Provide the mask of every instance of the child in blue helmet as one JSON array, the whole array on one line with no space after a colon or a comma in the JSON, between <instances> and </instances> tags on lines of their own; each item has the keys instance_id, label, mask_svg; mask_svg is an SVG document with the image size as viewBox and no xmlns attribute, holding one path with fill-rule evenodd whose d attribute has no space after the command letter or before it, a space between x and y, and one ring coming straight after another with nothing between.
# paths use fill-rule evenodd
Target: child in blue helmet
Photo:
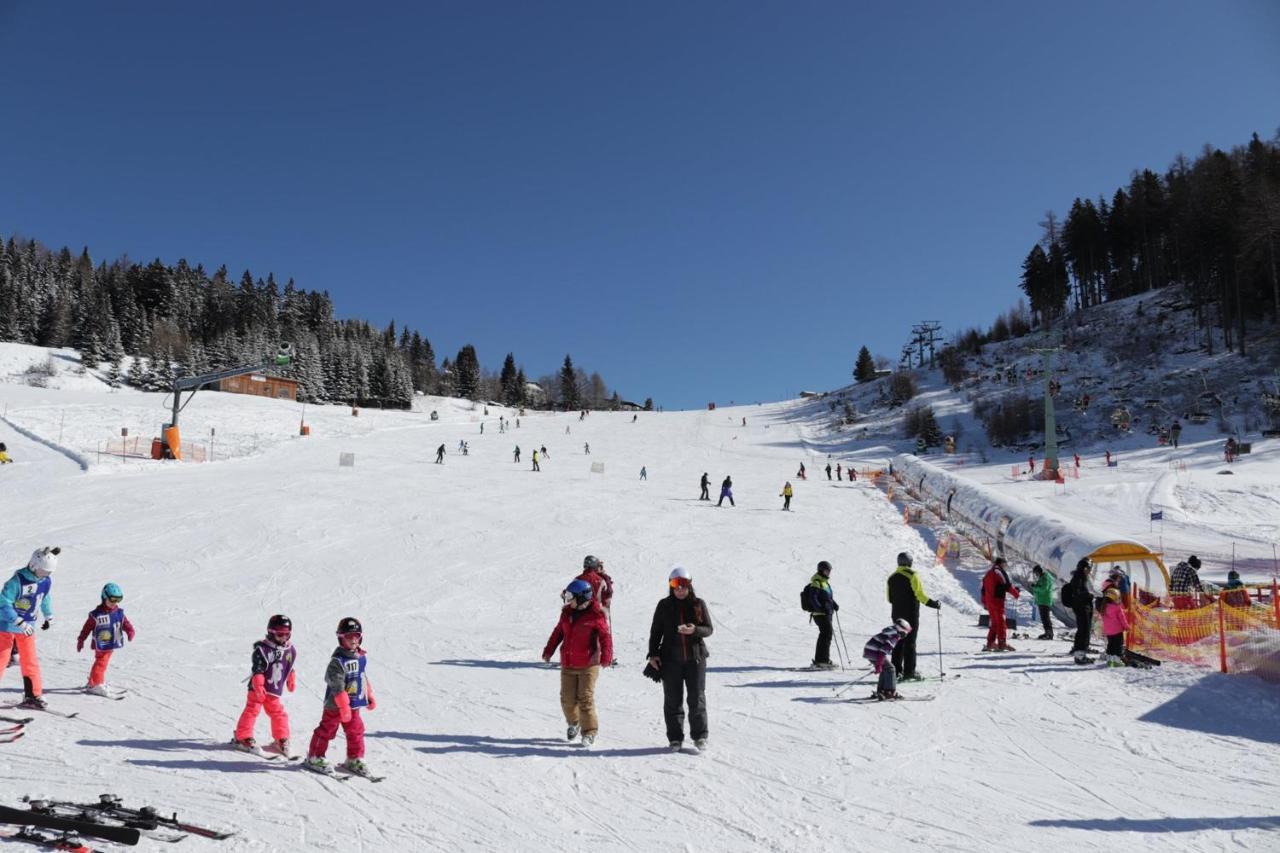
<instances>
[{"instance_id":1,"label":"child in blue helmet","mask_svg":"<svg viewBox=\"0 0 1280 853\"><path fill-rule=\"evenodd\" d=\"M115 582L109 582L102 588L100 604L90 611L77 639L77 652L83 651L86 639L92 634L91 644L95 657L84 692L100 696L110 696L105 680L105 674L113 651L123 646L125 636L131 644L135 636L135 629L127 618L121 605L123 594L121 589Z\"/></svg>"}]
</instances>

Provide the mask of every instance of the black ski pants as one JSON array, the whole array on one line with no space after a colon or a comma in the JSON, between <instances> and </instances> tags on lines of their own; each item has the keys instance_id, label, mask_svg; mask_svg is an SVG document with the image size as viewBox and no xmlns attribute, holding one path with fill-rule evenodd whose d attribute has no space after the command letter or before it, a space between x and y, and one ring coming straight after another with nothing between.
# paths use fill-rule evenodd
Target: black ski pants
<instances>
[{"instance_id":1,"label":"black ski pants","mask_svg":"<svg viewBox=\"0 0 1280 853\"><path fill-rule=\"evenodd\" d=\"M1044 634L1049 638L1053 638L1054 634L1051 618L1051 605L1038 605L1039 614L1042 622Z\"/></svg>"},{"instance_id":2,"label":"black ski pants","mask_svg":"<svg viewBox=\"0 0 1280 853\"><path fill-rule=\"evenodd\" d=\"M710 500L709 495L709 490L708 486L704 485L701 488L700 500Z\"/></svg>"},{"instance_id":3,"label":"black ski pants","mask_svg":"<svg viewBox=\"0 0 1280 853\"><path fill-rule=\"evenodd\" d=\"M916 641L919 625L919 614L892 618L906 618L913 630L896 645L892 654L892 661L899 678L911 677L916 671Z\"/></svg>"},{"instance_id":4,"label":"black ski pants","mask_svg":"<svg viewBox=\"0 0 1280 853\"><path fill-rule=\"evenodd\" d=\"M816 644L813 662L816 664L831 663L830 656L830 647L833 636L832 619L829 615L814 613L811 618L818 627L819 632Z\"/></svg>"},{"instance_id":5,"label":"black ski pants","mask_svg":"<svg viewBox=\"0 0 1280 853\"><path fill-rule=\"evenodd\" d=\"M1072 608L1077 622L1075 637L1072 649L1073 652L1088 652L1090 643L1093 617L1093 608L1091 604L1080 608Z\"/></svg>"},{"instance_id":6,"label":"black ski pants","mask_svg":"<svg viewBox=\"0 0 1280 853\"><path fill-rule=\"evenodd\" d=\"M705 696L705 663L681 662L663 659L661 667L664 695L664 714L668 740L678 742L684 741L685 703L687 698L690 736L695 740L705 738L709 735Z\"/></svg>"}]
</instances>

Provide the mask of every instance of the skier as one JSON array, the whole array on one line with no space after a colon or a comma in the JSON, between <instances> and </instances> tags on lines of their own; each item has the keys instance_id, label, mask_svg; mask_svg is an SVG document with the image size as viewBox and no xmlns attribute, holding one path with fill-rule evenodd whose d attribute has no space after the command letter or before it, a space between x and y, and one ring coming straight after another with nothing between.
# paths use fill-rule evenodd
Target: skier
<instances>
[{"instance_id":1,"label":"skier","mask_svg":"<svg viewBox=\"0 0 1280 853\"><path fill-rule=\"evenodd\" d=\"M843 481L843 470L842 463L837 463L836 470L836 481Z\"/></svg>"},{"instance_id":2,"label":"skier","mask_svg":"<svg viewBox=\"0 0 1280 853\"><path fill-rule=\"evenodd\" d=\"M825 467L826 474L830 482L832 479L832 467L829 462Z\"/></svg>"},{"instance_id":3,"label":"skier","mask_svg":"<svg viewBox=\"0 0 1280 853\"><path fill-rule=\"evenodd\" d=\"M797 474L797 478L802 480L806 479L805 467L803 463L801 463L798 470Z\"/></svg>"},{"instance_id":4,"label":"skier","mask_svg":"<svg viewBox=\"0 0 1280 853\"><path fill-rule=\"evenodd\" d=\"M540 472L539 457L539 451L535 449L532 455L532 470L536 472Z\"/></svg>"},{"instance_id":5,"label":"skier","mask_svg":"<svg viewBox=\"0 0 1280 853\"><path fill-rule=\"evenodd\" d=\"M35 550L26 567L16 570L0 591L0 678L7 666L15 644L20 654L20 670L23 677L24 698L19 707L41 710L48 708L42 696L42 677L36 650L35 630L37 609L43 615L41 630L48 630L53 618L50 592L52 583L51 574L56 568L60 548L46 546Z\"/></svg>"},{"instance_id":6,"label":"skier","mask_svg":"<svg viewBox=\"0 0 1280 853\"><path fill-rule=\"evenodd\" d=\"M442 464L445 453L445 445L442 443L437 449L435 463L438 464Z\"/></svg>"},{"instance_id":7,"label":"skier","mask_svg":"<svg viewBox=\"0 0 1280 853\"><path fill-rule=\"evenodd\" d=\"M1238 452L1238 443L1234 437L1228 437L1224 446L1224 456L1227 464L1231 464L1234 460Z\"/></svg>"},{"instance_id":8,"label":"skier","mask_svg":"<svg viewBox=\"0 0 1280 853\"><path fill-rule=\"evenodd\" d=\"M549 457L549 455L545 445L540 447L540 451L541 455L544 459Z\"/></svg>"},{"instance_id":9,"label":"skier","mask_svg":"<svg viewBox=\"0 0 1280 853\"><path fill-rule=\"evenodd\" d=\"M1063 588L1063 604L1072 608L1076 622L1076 632L1072 649L1075 663L1081 665L1092 663L1092 659L1088 658L1093 616L1094 592L1091 583L1092 568L1087 558L1082 558L1077 564L1071 578Z\"/></svg>"},{"instance_id":10,"label":"skier","mask_svg":"<svg viewBox=\"0 0 1280 853\"><path fill-rule=\"evenodd\" d=\"M893 649L892 658L897 677L903 680L920 680L916 670L916 640L919 624L919 609L921 604L934 609L940 609L940 603L928 597L924 591L919 576L912 570L913 560L911 555L901 551L897 557L897 567L887 580L887 598L891 605L891 620L905 619L911 628L906 638Z\"/></svg>"},{"instance_id":11,"label":"skier","mask_svg":"<svg viewBox=\"0 0 1280 853\"><path fill-rule=\"evenodd\" d=\"M1121 594L1118 587L1110 587L1100 599L1103 631L1107 638L1106 654L1108 667L1121 667L1125 665L1124 656L1125 647L1124 632L1130 627L1125 609L1121 603Z\"/></svg>"},{"instance_id":12,"label":"skier","mask_svg":"<svg viewBox=\"0 0 1280 853\"><path fill-rule=\"evenodd\" d=\"M513 460L516 464L520 462L520 455L521 451L517 444L514 449Z\"/></svg>"},{"instance_id":13,"label":"skier","mask_svg":"<svg viewBox=\"0 0 1280 853\"><path fill-rule=\"evenodd\" d=\"M1034 475L1035 469L1035 462L1034 455L1030 455L1028 460L1029 466L1029 473Z\"/></svg>"},{"instance_id":14,"label":"skier","mask_svg":"<svg viewBox=\"0 0 1280 853\"><path fill-rule=\"evenodd\" d=\"M853 466L851 464L847 469L848 480L851 482L856 482L857 478L856 472Z\"/></svg>"},{"instance_id":15,"label":"skier","mask_svg":"<svg viewBox=\"0 0 1280 853\"><path fill-rule=\"evenodd\" d=\"M583 571L577 578L586 581L591 585L593 600L599 604L611 626L611 602L613 594L612 578L607 573L604 568L604 562L593 555L587 555L583 561Z\"/></svg>"},{"instance_id":16,"label":"skier","mask_svg":"<svg viewBox=\"0 0 1280 853\"><path fill-rule=\"evenodd\" d=\"M811 666L816 669L833 669L837 666L830 660L830 647L834 632L832 626L833 613L839 609L829 581L832 570L831 562L824 560L819 562L815 573L804 590L804 608L809 614L810 620L818 626L819 633Z\"/></svg>"},{"instance_id":17,"label":"skier","mask_svg":"<svg viewBox=\"0 0 1280 853\"><path fill-rule=\"evenodd\" d=\"M699 500L710 500L709 495L709 477L707 472L704 472L700 480L700 484L701 492Z\"/></svg>"},{"instance_id":18,"label":"skier","mask_svg":"<svg viewBox=\"0 0 1280 853\"><path fill-rule=\"evenodd\" d=\"M589 443L584 443L584 452L586 455L590 455L590 450Z\"/></svg>"},{"instance_id":19,"label":"skier","mask_svg":"<svg viewBox=\"0 0 1280 853\"><path fill-rule=\"evenodd\" d=\"M714 630L707 606L695 593L689 572L681 566L675 566L669 576L669 592L656 606L649 636L648 650L649 664L661 673L664 690L664 714L670 750L675 751L682 747L684 738L685 704L687 700L690 734L698 751L706 748L709 729L706 707L705 684L707 649L704 641Z\"/></svg>"},{"instance_id":20,"label":"skier","mask_svg":"<svg viewBox=\"0 0 1280 853\"><path fill-rule=\"evenodd\" d=\"M566 435L570 434L570 426L566 424L565 433Z\"/></svg>"},{"instance_id":21,"label":"skier","mask_svg":"<svg viewBox=\"0 0 1280 853\"><path fill-rule=\"evenodd\" d=\"M598 719L595 702L595 688L601 666L609 667L612 662L612 638L608 622L598 602L594 600L591 584L586 580L574 579L561 594L565 604L543 651L543 663L549 662L552 654L560 647L560 700L567 725L566 740L573 742L581 733L581 746L588 748L592 746L598 733Z\"/></svg>"},{"instance_id":22,"label":"skier","mask_svg":"<svg viewBox=\"0 0 1280 853\"><path fill-rule=\"evenodd\" d=\"M484 422L480 422L480 434L483 435L484 433L484 426L485 426Z\"/></svg>"},{"instance_id":23,"label":"skier","mask_svg":"<svg viewBox=\"0 0 1280 853\"><path fill-rule=\"evenodd\" d=\"M1249 608L1252 604L1251 597L1247 589L1242 582L1238 571L1233 569L1228 572L1226 585L1221 595L1222 602L1227 605L1239 608Z\"/></svg>"},{"instance_id":24,"label":"skier","mask_svg":"<svg viewBox=\"0 0 1280 853\"><path fill-rule=\"evenodd\" d=\"M251 656L251 673L245 705L236 727L232 742L239 748L251 752L259 752L253 733L259 712L265 710L271 724L272 750L288 758L292 754L289 747L290 729L289 718L281 700L284 691L294 692L296 681L296 649L291 643L291 620L286 616L278 614L269 618L265 638L254 643Z\"/></svg>"},{"instance_id":25,"label":"skier","mask_svg":"<svg viewBox=\"0 0 1280 853\"><path fill-rule=\"evenodd\" d=\"M643 465L640 471L640 480L647 480L647 468Z\"/></svg>"},{"instance_id":26,"label":"skier","mask_svg":"<svg viewBox=\"0 0 1280 853\"><path fill-rule=\"evenodd\" d=\"M1042 640L1055 638L1051 618L1051 609L1055 589L1056 577L1037 564L1032 568L1033 582L1031 587L1041 620L1044 632L1036 639Z\"/></svg>"},{"instance_id":27,"label":"skier","mask_svg":"<svg viewBox=\"0 0 1280 853\"><path fill-rule=\"evenodd\" d=\"M82 652L86 640L92 635L91 643L95 657L84 692L106 697L111 695L105 683L105 673L114 650L123 648L125 635L130 643L134 642L135 631L120 605L123 599L122 588L110 581L101 589L100 604L90 612L77 638L76 652Z\"/></svg>"},{"instance_id":28,"label":"skier","mask_svg":"<svg viewBox=\"0 0 1280 853\"><path fill-rule=\"evenodd\" d=\"M1200 595L1210 599L1198 575L1198 569L1202 566L1198 556L1192 555L1185 560L1178 563L1171 574L1170 581L1170 591L1173 609L1178 610L1190 610L1201 606Z\"/></svg>"},{"instance_id":29,"label":"skier","mask_svg":"<svg viewBox=\"0 0 1280 853\"><path fill-rule=\"evenodd\" d=\"M746 423L746 419L744 416L742 419L742 425L744 428L747 424Z\"/></svg>"},{"instance_id":30,"label":"skier","mask_svg":"<svg viewBox=\"0 0 1280 853\"><path fill-rule=\"evenodd\" d=\"M872 663L875 671L879 676L876 692L871 697L881 700L892 700L901 698L896 689L896 667L891 663L892 657L897 655L897 648L902 640L915 636L912 627L907 619L899 617L893 623L871 638L864 647L863 657Z\"/></svg>"},{"instance_id":31,"label":"skier","mask_svg":"<svg viewBox=\"0 0 1280 853\"><path fill-rule=\"evenodd\" d=\"M732 493L732 482L731 477L727 475L722 483L719 500L716 505L718 507L722 505L723 501L727 498L730 500L731 506L736 506Z\"/></svg>"},{"instance_id":32,"label":"skier","mask_svg":"<svg viewBox=\"0 0 1280 853\"><path fill-rule=\"evenodd\" d=\"M462 441L462 454L465 456L469 455L469 445L466 441Z\"/></svg>"},{"instance_id":33,"label":"skier","mask_svg":"<svg viewBox=\"0 0 1280 853\"><path fill-rule=\"evenodd\" d=\"M1107 467L1111 467L1111 454L1108 448L1105 452L1105 460Z\"/></svg>"},{"instance_id":34,"label":"skier","mask_svg":"<svg viewBox=\"0 0 1280 853\"><path fill-rule=\"evenodd\" d=\"M0 442L0 464L9 464L13 461L7 452L6 443Z\"/></svg>"},{"instance_id":35,"label":"skier","mask_svg":"<svg viewBox=\"0 0 1280 853\"><path fill-rule=\"evenodd\" d=\"M1011 592L1015 599L1020 597L1020 589L1012 583L1006 568L1006 561L1004 557L996 557L982 581L982 598L983 604L989 615L989 628L986 644L982 651L1015 651L1014 647L1008 646L1005 608L1007 594Z\"/></svg>"},{"instance_id":36,"label":"skier","mask_svg":"<svg viewBox=\"0 0 1280 853\"><path fill-rule=\"evenodd\" d=\"M633 418L632 423L634 423L637 421L638 415L639 414L633 414Z\"/></svg>"},{"instance_id":37,"label":"skier","mask_svg":"<svg viewBox=\"0 0 1280 853\"><path fill-rule=\"evenodd\" d=\"M309 769L324 773L332 772L325 758L329 743L335 737L340 724L345 733L347 760L337 766L356 775L368 775L369 771L363 759L365 726L361 714L361 708L376 709L376 701L366 671L366 655L362 647L362 625L356 618L346 616L337 625L338 645L325 670L326 691L322 719L312 734L305 765Z\"/></svg>"},{"instance_id":38,"label":"skier","mask_svg":"<svg viewBox=\"0 0 1280 853\"><path fill-rule=\"evenodd\" d=\"M460 440L458 450L460 452L464 451L466 447L466 443L465 440Z\"/></svg>"},{"instance_id":39,"label":"skier","mask_svg":"<svg viewBox=\"0 0 1280 853\"><path fill-rule=\"evenodd\" d=\"M790 503L793 496L793 489L789 481L786 481L784 485L783 490L779 497L784 497L784 504L782 508L785 512L790 510Z\"/></svg>"}]
</instances>

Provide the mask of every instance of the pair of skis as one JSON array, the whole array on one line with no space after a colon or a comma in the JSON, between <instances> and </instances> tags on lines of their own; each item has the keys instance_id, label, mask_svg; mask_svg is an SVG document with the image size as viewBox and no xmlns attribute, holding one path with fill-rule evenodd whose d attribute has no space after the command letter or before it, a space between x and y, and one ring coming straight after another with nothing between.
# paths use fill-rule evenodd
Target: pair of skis
<instances>
[{"instance_id":1,"label":"pair of skis","mask_svg":"<svg viewBox=\"0 0 1280 853\"><path fill-rule=\"evenodd\" d=\"M354 778L362 778L372 783L379 783L385 780L386 776L377 776L367 772L359 772L341 764L335 767L326 765L321 767L304 762L300 766L306 770L331 779L344 782Z\"/></svg>"},{"instance_id":2,"label":"pair of skis","mask_svg":"<svg viewBox=\"0 0 1280 853\"><path fill-rule=\"evenodd\" d=\"M97 803L82 803L34 798L25 796L21 799L29 805L31 812L18 812L23 815L43 815L75 820L73 814L94 826L113 828L107 825L93 822L104 818L120 822L123 826L118 828L149 832L148 839L172 842L180 841L185 835L156 835L156 830L165 829L216 840L225 840L235 834L179 820L176 812L166 815L149 806L133 808L123 806L121 798L112 794L102 794ZM92 833L81 831L85 836Z\"/></svg>"},{"instance_id":3,"label":"pair of skis","mask_svg":"<svg viewBox=\"0 0 1280 853\"><path fill-rule=\"evenodd\" d=\"M38 711L42 713L47 713L54 716L58 716L68 719L72 719L78 716L78 712L64 712L56 709L48 708L38 708L20 703L0 704L0 709L7 710L13 710L17 709ZM11 722L29 722L34 718L17 718L4 715L0 715L0 721Z\"/></svg>"},{"instance_id":4,"label":"pair of skis","mask_svg":"<svg viewBox=\"0 0 1280 853\"><path fill-rule=\"evenodd\" d=\"M0 839L19 842L44 849L67 851L74 853L100 853L94 849L84 844L76 832L64 831L56 834L41 832L29 826L23 826L17 832L8 834L0 834Z\"/></svg>"},{"instance_id":5,"label":"pair of skis","mask_svg":"<svg viewBox=\"0 0 1280 853\"><path fill-rule=\"evenodd\" d=\"M17 724L9 725L4 728L0 728L0 744L11 743L23 737L25 733L25 723L19 723Z\"/></svg>"}]
</instances>

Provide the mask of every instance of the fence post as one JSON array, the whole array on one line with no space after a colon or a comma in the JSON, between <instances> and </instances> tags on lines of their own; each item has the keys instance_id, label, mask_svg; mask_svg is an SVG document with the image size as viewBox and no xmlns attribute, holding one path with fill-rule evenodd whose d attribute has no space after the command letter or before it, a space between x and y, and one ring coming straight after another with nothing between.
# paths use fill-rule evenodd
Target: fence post
<instances>
[{"instance_id":1,"label":"fence post","mask_svg":"<svg viewBox=\"0 0 1280 853\"><path fill-rule=\"evenodd\" d=\"M1272 594L1273 609L1276 617L1277 627L1280 628L1280 596L1277 595L1278 591L1278 587L1277 578L1273 577Z\"/></svg>"},{"instance_id":2,"label":"fence post","mask_svg":"<svg viewBox=\"0 0 1280 853\"><path fill-rule=\"evenodd\" d=\"M1217 600L1218 621L1220 644L1220 658L1221 670L1224 674L1228 672L1225 637L1225 625L1224 606L1220 595Z\"/></svg>"},{"instance_id":3,"label":"fence post","mask_svg":"<svg viewBox=\"0 0 1280 853\"><path fill-rule=\"evenodd\" d=\"M1138 629L1137 614L1137 603L1140 587L1136 584L1132 584L1128 605L1128 619L1130 628L1127 645L1133 646L1137 646L1141 645L1141 633Z\"/></svg>"}]
</instances>

